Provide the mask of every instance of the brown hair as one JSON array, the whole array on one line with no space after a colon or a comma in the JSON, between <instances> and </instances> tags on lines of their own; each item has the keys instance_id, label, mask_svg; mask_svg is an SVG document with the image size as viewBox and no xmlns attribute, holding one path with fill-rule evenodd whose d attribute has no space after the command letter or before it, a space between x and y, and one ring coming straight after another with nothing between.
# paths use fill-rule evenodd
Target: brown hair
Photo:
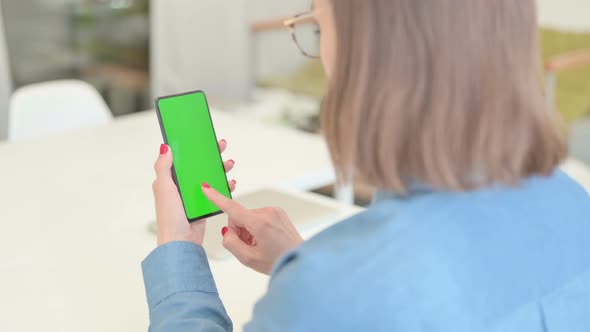
<instances>
[{"instance_id":1,"label":"brown hair","mask_svg":"<svg viewBox=\"0 0 590 332\"><path fill-rule=\"evenodd\" d=\"M405 194L411 181L420 181L441 190L464 191L495 183L514 185L530 175L549 175L565 156L567 151L557 116L547 107L540 82L540 61L535 0L331 0L337 35L336 63L322 110L322 126L340 180L360 179L370 185Z\"/></svg>"}]
</instances>

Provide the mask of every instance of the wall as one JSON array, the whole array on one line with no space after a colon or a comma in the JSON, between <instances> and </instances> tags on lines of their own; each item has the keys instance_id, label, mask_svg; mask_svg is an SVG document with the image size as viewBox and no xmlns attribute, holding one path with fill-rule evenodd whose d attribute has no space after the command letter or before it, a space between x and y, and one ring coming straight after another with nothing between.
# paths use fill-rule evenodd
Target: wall
<instances>
[{"instance_id":1,"label":"wall","mask_svg":"<svg viewBox=\"0 0 590 332\"><path fill-rule=\"evenodd\" d=\"M151 0L152 22L151 49L152 87L154 96L198 89L204 89L210 96L229 98L243 98L248 94L249 80L248 37L246 19L246 0L209 0L205 1L183 0Z\"/></svg>"},{"instance_id":2,"label":"wall","mask_svg":"<svg viewBox=\"0 0 590 332\"><path fill-rule=\"evenodd\" d=\"M539 14L539 18L541 25L545 26L556 27L562 29L573 30L590 31L590 0L538 0Z\"/></svg>"},{"instance_id":3,"label":"wall","mask_svg":"<svg viewBox=\"0 0 590 332\"><path fill-rule=\"evenodd\" d=\"M249 32L249 25L253 20L288 16L310 8L310 1L304 0L278 1L274 0L151 0L152 16L152 88L154 96L196 89L204 89L211 97L229 100L241 100L249 97L255 77L293 70L303 59L292 45L287 31L251 36Z\"/></svg>"},{"instance_id":4,"label":"wall","mask_svg":"<svg viewBox=\"0 0 590 332\"><path fill-rule=\"evenodd\" d=\"M255 77L262 77L278 75L292 71L308 59L303 57L294 44L287 30L284 29L280 31L264 33L260 33L251 37L251 56L253 57L254 73ZM251 0L250 2L248 18L252 21L288 17L307 11L311 9L311 1L306 0L273 1L271 0Z\"/></svg>"}]
</instances>

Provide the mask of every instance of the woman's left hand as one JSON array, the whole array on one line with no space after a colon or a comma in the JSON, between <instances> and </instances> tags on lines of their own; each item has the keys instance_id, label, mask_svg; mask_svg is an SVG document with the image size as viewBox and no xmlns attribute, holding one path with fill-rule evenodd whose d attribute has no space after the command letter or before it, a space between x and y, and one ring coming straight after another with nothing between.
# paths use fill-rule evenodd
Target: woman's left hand
<instances>
[{"instance_id":1,"label":"woman's left hand","mask_svg":"<svg viewBox=\"0 0 590 332\"><path fill-rule=\"evenodd\" d=\"M198 245L202 245L205 233L206 224L206 220L190 223L188 222L180 195L172 176L173 153L168 145L162 144L160 148L160 154L155 164L156 178L152 185L155 201L157 225L157 240L158 246L171 242L180 241L185 241L194 243ZM224 162L225 173L229 172L235 165L234 160L229 160ZM219 150L223 153L227 146L226 140L219 140ZM233 192L236 186L236 180L229 181L230 190ZM199 186L202 184L195 184Z\"/></svg>"}]
</instances>

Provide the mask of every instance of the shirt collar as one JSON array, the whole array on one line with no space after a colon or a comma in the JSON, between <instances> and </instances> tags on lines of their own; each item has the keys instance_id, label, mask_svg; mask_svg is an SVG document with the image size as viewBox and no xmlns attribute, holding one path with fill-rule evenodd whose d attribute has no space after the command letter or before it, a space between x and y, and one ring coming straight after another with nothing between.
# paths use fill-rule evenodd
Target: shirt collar
<instances>
[{"instance_id":1,"label":"shirt collar","mask_svg":"<svg viewBox=\"0 0 590 332\"><path fill-rule=\"evenodd\" d=\"M378 189L375 193L373 197L373 203L378 203L383 201L392 200L402 201L416 196L433 193L435 190L432 186L421 182L415 181L408 184L408 193L404 194L397 193L390 191Z\"/></svg>"}]
</instances>

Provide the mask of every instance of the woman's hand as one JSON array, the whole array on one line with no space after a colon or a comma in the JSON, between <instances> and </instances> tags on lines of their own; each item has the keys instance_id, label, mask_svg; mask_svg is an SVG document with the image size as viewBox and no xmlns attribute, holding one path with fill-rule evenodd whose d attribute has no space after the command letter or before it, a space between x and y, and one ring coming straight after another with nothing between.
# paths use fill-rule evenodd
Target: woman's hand
<instances>
[{"instance_id":1,"label":"woman's hand","mask_svg":"<svg viewBox=\"0 0 590 332\"><path fill-rule=\"evenodd\" d=\"M177 187L172 178L172 170L173 158L171 149L163 143L160 148L160 154L155 164L156 178L153 184L153 190L156 208L157 228L157 240L158 246L171 242L180 241L185 241L192 242L198 245L202 245L204 237L206 225L206 221L204 220L192 223L188 222L180 195ZM224 167L227 174L234 166L234 160L224 161ZM222 152L227 148L227 143L224 139L218 142L220 151ZM229 184L230 190L233 192L236 186L236 181L232 180Z\"/></svg>"},{"instance_id":2,"label":"woman's hand","mask_svg":"<svg viewBox=\"0 0 590 332\"><path fill-rule=\"evenodd\" d=\"M261 273L270 274L274 264L281 255L301 244L303 240L283 210L279 208L268 207L260 209L248 210L236 202L225 197L207 184L203 184L203 192L207 198L229 216L228 227L223 227L223 245L228 250L243 264Z\"/></svg>"}]
</instances>

